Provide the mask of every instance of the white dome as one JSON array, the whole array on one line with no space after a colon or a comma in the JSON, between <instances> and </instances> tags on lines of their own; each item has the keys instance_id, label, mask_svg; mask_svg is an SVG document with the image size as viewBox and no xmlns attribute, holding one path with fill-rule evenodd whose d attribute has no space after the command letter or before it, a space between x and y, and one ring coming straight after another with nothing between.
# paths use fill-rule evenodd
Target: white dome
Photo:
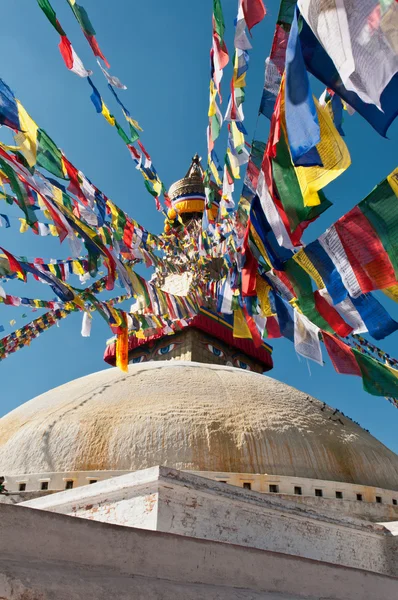
<instances>
[{"instance_id":1,"label":"white dome","mask_svg":"<svg viewBox=\"0 0 398 600\"><path fill-rule=\"evenodd\" d=\"M266 376L230 367L178 361L164 361L130 365L127 375L116 369L108 369L73 381L39 396L17 408L0 420L0 472L6 476L35 473L101 470L135 470L162 465L184 470L275 474L360 484L398 490L398 456L353 422L339 415L344 424L330 419L331 409L320 410L324 404L289 386Z\"/></svg>"}]
</instances>

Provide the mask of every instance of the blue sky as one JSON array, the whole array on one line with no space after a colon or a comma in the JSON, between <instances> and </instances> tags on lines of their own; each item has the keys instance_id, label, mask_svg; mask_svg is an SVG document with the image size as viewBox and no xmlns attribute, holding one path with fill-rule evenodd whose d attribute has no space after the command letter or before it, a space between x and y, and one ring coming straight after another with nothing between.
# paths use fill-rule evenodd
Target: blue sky
<instances>
[{"instance_id":1,"label":"blue sky","mask_svg":"<svg viewBox=\"0 0 398 600\"><path fill-rule=\"evenodd\" d=\"M209 75L208 58L211 39L212 0L147 0L143 2L123 0L104 1L82 0L96 29L99 44L111 64L111 73L118 76L129 88L119 95L144 130L141 138L166 186L184 175L195 151L205 157ZM69 159L117 204L154 233L159 232L163 223L122 141L117 134L93 108L88 82L67 71L57 48L59 38L34 0L20 0L7 3L7 18L0 37L1 77L7 82L28 111L65 152ZM44 391L75 378L105 368L102 358L109 331L100 317L95 316L91 338L81 338L81 315L72 315L0 364L1 398L0 415ZM358 422L392 449L398 451L396 431L398 412L384 399L371 396L363 392L360 378L336 375L324 350L325 367L298 359L291 342L275 339L273 376L338 408ZM324 191L334 204L306 233L305 239L308 243L362 199L373 187L396 167L398 152L398 121L390 128L388 141L382 138L358 115L345 118L344 129L352 160L351 168ZM246 123L250 139L255 128L264 75L264 61L269 52L279 3L268 1L268 16L254 31L245 107ZM2 203L0 211L11 216L11 229L0 229L1 245L15 254L48 259L68 257L70 249L56 238L38 238L29 231L23 235L19 233L18 214ZM106 87L106 83L66 1L52 0L57 15L85 66L94 70L93 79L110 109L122 124L123 118ZM9 334L12 330L9 321L15 318L18 328L42 313L0 305L0 322ZM46 285L11 282L5 285L7 292L22 296L50 299L53 295ZM237 0L223 0L227 45L231 49ZM398 354L397 333L379 345L393 356ZM383 296L381 301L397 320L397 306ZM265 136L269 122L262 118L257 137ZM223 82L226 105L230 73L228 69ZM313 80L313 92L319 95L323 89ZM220 138L219 155L224 153L224 139ZM10 139L1 132L1 140Z\"/></svg>"}]
</instances>

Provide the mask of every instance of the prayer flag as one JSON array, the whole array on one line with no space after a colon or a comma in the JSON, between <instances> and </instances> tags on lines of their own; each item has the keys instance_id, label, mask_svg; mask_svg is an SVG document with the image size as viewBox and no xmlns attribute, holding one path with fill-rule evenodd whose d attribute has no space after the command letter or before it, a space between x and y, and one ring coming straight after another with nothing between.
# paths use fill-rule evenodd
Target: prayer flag
<instances>
[{"instance_id":1,"label":"prayer flag","mask_svg":"<svg viewBox=\"0 0 398 600\"><path fill-rule=\"evenodd\" d=\"M319 143L321 138L320 129L316 107L313 99L308 76L302 55L300 40L298 34L298 27L297 12L295 12L286 52L286 72L284 85L285 97L285 116L287 133L292 161L296 165L299 159L305 155ZM321 165L319 154L316 165Z\"/></svg>"},{"instance_id":2,"label":"prayer flag","mask_svg":"<svg viewBox=\"0 0 398 600\"><path fill-rule=\"evenodd\" d=\"M331 361L337 373L343 374L362 376L352 349L348 345L328 333L323 331L322 334L325 346Z\"/></svg>"},{"instance_id":3,"label":"prayer flag","mask_svg":"<svg viewBox=\"0 0 398 600\"><path fill-rule=\"evenodd\" d=\"M83 32L93 51L94 55L102 59L105 63L108 68L110 66L100 49L98 45L97 41L95 37L96 33L94 28L90 20L86 11L83 6L77 4L75 0L67 0L74 14L76 19L79 23Z\"/></svg>"},{"instance_id":4,"label":"prayer flag","mask_svg":"<svg viewBox=\"0 0 398 600\"><path fill-rule=\"evenodd\" d=\"M376 298L371 293L358 296L357 298L351 298L352 303L360 315L368 330L370 335L376 340L383 339L392 333L398 330L398 324L389 314Z\"/></svg>"},{"instance_id":5,"label":"prayer flag","mask_svg":"<svg viewBox=\"0 0 398 600\"><path fill-rule=\"evenodd\" d=\"M242 5L244 16L248 29L250 30L257 24L262 21L266 14L266 10L262 0L242 0Z\"/></svg>"},{"instance_id":6,"label":"prayer flag","mask_svg":"<svg viewBox=\"0 0 398 600\"><path fill-rule=\"evenodd\" d=\"M392 2L381 11L380 0L369 0L359 3L355 0L342 0L337 4L335 0L325 0L321 3L317 0L298 0L298 6L301 13L322 46L332 60L341 79L346 88L356 93L363 102L375 104L380 109L380 96L392 78L398 71L398 58L396 36L396 28L398 24L398 6L396 2Z\"/></svg>"},{"instance_id":7,"label":"prayer flag","mask_svg":"<svg viewBox=\"0 0 398 600\"><path fill-rule=\"evenodd\" d=\"M315 325L306 317L297 310L294 310L294 344L296 352L302 356L310 359L316 362L322 366L323 365L322 354L319 337L319 328Z\"/></svg>"},{"instance_id":8,"label":"prayer flag","mask_svg":"<svg viewBox=\"0 0 398 600\"><path fill-rule=\"evenodd\" d=\"M398 106L396 100L398 96L398 73L392 77L380 97L380 109L373 104L366 103L360 98L356 92L348 90L342 81L332 60L320 43L305 20L302 20L300 35L304 60L308 71L320 80L326 87L331 89L339 95L347 104L364 117L379 134L385 137L389 127L398 114ZM380 64L376 62L378 69ZM383 65L383 60L379 63Z\"/></svg>"},{"instance_id":9,"label":"prayer flag","mask_svg":"<svg viewBox=\"0 0 398 600\"><path fill-rule=\"evenodd\" d=\"M61 151L43 129L37 129L37 165L45 169L57 177L65 180L65 175Z\"/></svg>"},{"instance_id":10,"label":"prayer flag","mask_svg":"<svg viewBox=\"0 0 398 600\"><path fill-rule=\"evenodd\" d=\"M26 282L26 274L25 270L21 265L19 261L10 253L5 250L4 248L0 247L0 248L4 253L9 263L10 268L12 272L16 273L19 279L21 279Z\"/></svg>"},{"instance_id":11,"label":"prayer flag","mask_svg":"<svg viewBox=\"0 0 398 600\"><path fill-rule=\"evenodd\" d=\"M398 281L398 200L396 195L387 178L373 190L364 200L359 203L359 208L371 224L373 228L376 232L393 266Z\"/></svg>"},{"instance_id":12,"label":"prayer flag","mask_svg":"<svg viewBox=\"0 0 398 600\"><path fill-rule=\"evenodd\" d=\"M363 354L354 348L353 351L354 355L362 375L364 390L372 395L398 398L398 371L380 363L372 358Z\"/></svg>"},{"instance_id":13,"label":"prayer flag","mask_svg":"<svg viewBox=\"0 0 398 600\"><path fill-rule=\"evenodd\" d=\"M0 78L0 124L8 127L15 130L19 131L21 128L19 117L17 102L13 93L4 81Z\"/></svg>"},{"instance_id":14,"label":"prayer flag","mask_svg":"<svg viewBox=\"0 0 398 600\"><path fill-rule=\"evenodd\" d=\"M354 271L363 293L369 292L373 290L382 289L396 284L397 280L392 263L376 232L366 217L361 211L359 205L342 217L335 223L335 227L347 255L349 261Z\"/></svg>"}]
</instances>

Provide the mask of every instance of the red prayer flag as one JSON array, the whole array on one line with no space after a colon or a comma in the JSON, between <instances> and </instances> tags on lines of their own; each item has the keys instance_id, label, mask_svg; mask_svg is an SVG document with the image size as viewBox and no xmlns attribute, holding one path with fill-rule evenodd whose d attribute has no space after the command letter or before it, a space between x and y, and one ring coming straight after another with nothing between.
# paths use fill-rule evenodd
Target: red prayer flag
<instances>
[{"instance_id":1,"label":"red prayer flag","mask_svg":"<svg viewBox=\"0 0 398 600\"><path fill-rule=\"evenodd\" d=\"M95 37L95 36L87 34L85 31L84 34L87 40L93 51L94 55L102 59L107 67L108 68L110 68L110 65L100 49L97 41Z\"/></svg>"},{"instance_id":2,"label":"red prayer flag","mask_svg":"<svg viewBox=\"0 0 398 600\"><path fill-rule=\"evenodd\" d=\"M321 294L320 294L318 290L314 292L315 304L316 308L319 313L338 335L345 337L351 333L354 329L349 325L348 325L334 307L329 304Z\"/></svg>"},{"instance_id":3,"label":"red prayer flag","mask_svg":"<svg viewBox=\"0 0 398 600\"><path fill-rule=\"evenodd\" d=\"M269 317L267 317L266 324L266 328L268 336L269 339L273 339L282 337L277 319L273 316Z\"/></svg>"},{"instance_id":4,"label":"red prayer flag","mask_svg":"<svg viewBox=\"0 0 398 600\"><path fill-rule=\"evenodd\" d=\"M326 349L335 369L337 373L361 376L361 372L351 348L345 343L326 332L322 331L322 334Z\"/></svg>"},{"instance_id":5,"label":"red prayer flag","mask_svg":"<svg viewBox=\"0 0 398 600\"><path fill-rule=\"evenodd\" d=\"M242 308L245 318L246 322L250 332L255 347L258 348L262 346L262 340L261 335L253 318L248 312L246 307L244 304Z\"/></svg>"},{"instance_id":6,"label":"red prayer flag","mask_svg":"<svg viewBox=\"0 0 398 600\"><path fill-rule=\"evenodd\" d=\"M61 39L59 45L60 52L68 69L72 70L73 66L73 60L72 47L70 42L67 36L61 36Z\"/></svg>"},{"instance_id":7,"label":"red prayer flag","mask_svg":"<svg viewBox=\"0 0 398 600\"><path fill-rule=\"evenodd\" d=\"M356 207L342 217L335 223L335 227L351 265L357 278L363 293L367 293L373 290L382 289L395 285L397 283L393 265L376 232L369 221L357 205Z\"/></svg>"},{"instance_id":8,"label":"red prayer flag","mask_svg":"<svg viewBox=\"0 0 398 600\"><path fill-rule=\"evenodd\" d=\"M23 279L26 283L26 274L20 263L18 261L11 253L7 252L4 248L0 247L0 248L4 253L6 257L8 260L10 267L10 269L16 273L20 279Z\"/></svg>"},{"instance_id":9,"label":"red prayer flag","mask_svg":"<svg viewBox=\"0 0 398 600\"><path fill-rule=\"evenodd\" d=\"M248 29L250 30L263 19L266 14L266 10L262 0L242 0L242 6L245 19Z\"/></svg>"},{"instance_id":10,"label":"red prayer flag","mask_svg":"<svg viewBox=\"0 0 398 600\"><path fill-rule=\"evenodd\" d=\"M248 296L256 296L256 277L258 269L258 262L253 255L248 246L245 249L245 264L242 270L242 295L247 297Z\"/></svg>"}]
</instances>

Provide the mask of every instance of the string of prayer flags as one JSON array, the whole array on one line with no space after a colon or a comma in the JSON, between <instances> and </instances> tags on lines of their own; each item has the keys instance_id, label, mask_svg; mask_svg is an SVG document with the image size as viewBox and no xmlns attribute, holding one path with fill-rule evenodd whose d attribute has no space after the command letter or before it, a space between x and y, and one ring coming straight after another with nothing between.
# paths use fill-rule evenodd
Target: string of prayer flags
<instances>
[{"instance_id":1,"label":"string of prayer flags","mask_svg":"<svg viewBox=\"0 0 398 600\"><path fill-rule=\"evenodd\" d=\"M222 103L221 88L221 81L223 74L223 70L229 62L229 57L227 48L224 39L225 26L222 8L221 4L221 0L213 0L212 35L212 47L210 53L211 74L210 79L210 92L208 116L209 120L207 131L208 159L209 165L211 160L210 156L211 152L214 148L214 141L218 138L221 128L223 120L217 100L217 95Z\"/></svg>"},{"instance_id":2,"label":"string of prayer flags","mask_svg":"<svg viewBox=\"0 0 398 600\"><path fill-rule=\"evenodd\" d=\"M110 125L115 127L118 133L127 146L133 159L144 178L144 183L147 190L155 199L157 210L162 210L159 200L160 194L165 191L164 187L154 167L150 156L143 145L138 139L138 134L136 129L132 123L137 124L129 115L128 111L123 107L125 116L130 125L130 130L133 137L127 135L106 106L98 90L95 86L90 77L87 80L92 89L91 99L97 112L103 115L106 120ZM132 145L137 140L141 153ZM117 95L110 85L114 95Z\"/></svg>"},{"instance_id":3,"label":"string of prayer flags","mask_svg":"<svg viewBox=\"0 0 398 600\"><path fill-rule=\"evenodd\" d=\"M223 74L223 70L229 61L228 51L224 40L225 26L223 13L221 4L221 0L213 0L213 33L212 31L213 42L211 54L212 72L212 77L218 94L222 103L222 99L220 85Z\"/></svg>"},{"instance_id":4,"label":"string of prayer flags","mask_svg":"<svg viewBox=\"0 0 398 600\"><path fill-rule=\"evenodd\" d=\"M67 68L81 77L87 77L91 75L92 71L87 70L73 48L70 41L57 18L56 13L48 0L37 0L39 6L49 21L60 36L59 49Z\"/></svg>"},{"instance_id":5,"label":"string of prayer flags","mask_svg":"<svg viewBox=\"0 0 398 600\"><path fill-rule=\"evenodd\" d=\"M0 339L0 361L5 359L11 354L24 347L29 346L32 340L36 338L42 333L58 323L62 319L68 317L71 311L76 310L73 306L66 309L50 311L19 329L4 338Z\"/></svg>"},{"instance_id":6,"label":"string of prayer flags","mask_svg":"<svg viewBox=\"0 0 398 600\"><path fill-rule=\"evenodd\" d=\"M274 110L275 103L279 92L282 76L285 69L285 61L288 38L296 7L297 0L282 0L280 6L270 54L266 61L264 87L259 112L270 120L271 120Z\"/></svg>"}]
</instances>

